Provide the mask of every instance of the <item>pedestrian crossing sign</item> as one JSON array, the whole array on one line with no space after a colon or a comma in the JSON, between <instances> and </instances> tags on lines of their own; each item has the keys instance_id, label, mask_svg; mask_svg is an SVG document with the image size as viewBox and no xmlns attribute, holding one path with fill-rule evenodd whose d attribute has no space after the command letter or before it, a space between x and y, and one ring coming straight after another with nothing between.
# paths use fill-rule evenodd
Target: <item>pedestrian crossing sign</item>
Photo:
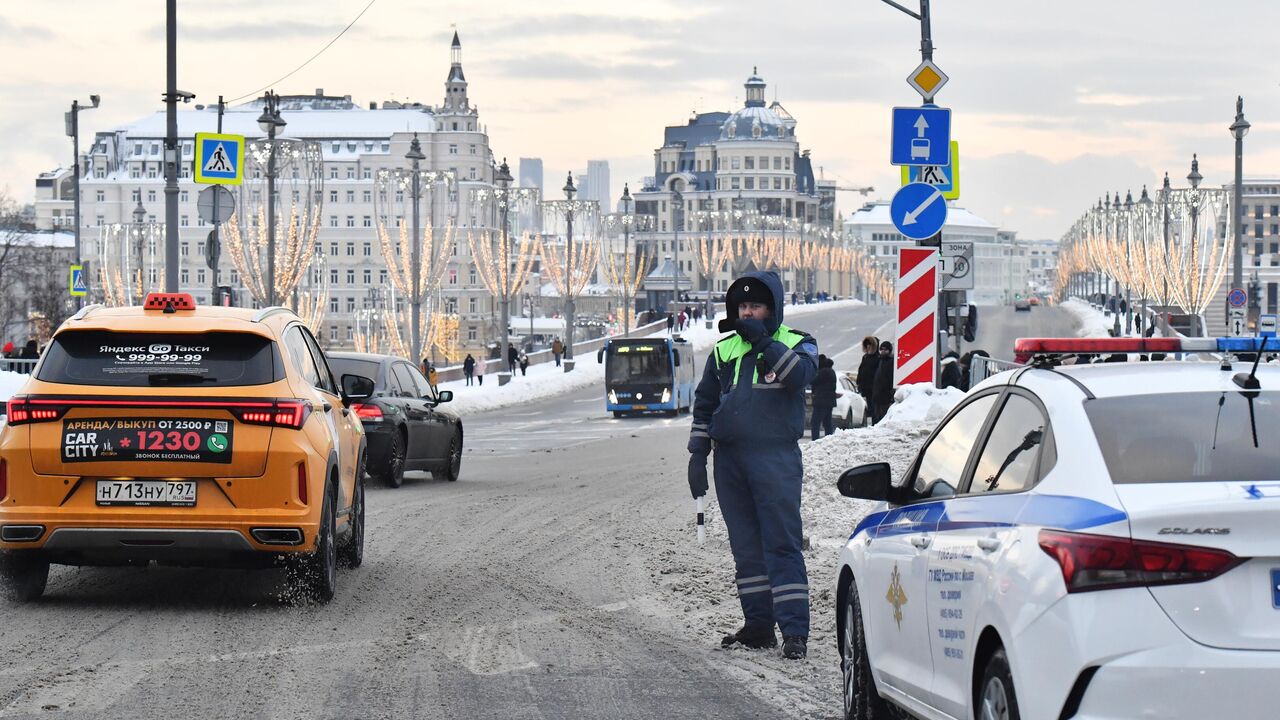
<instances>
[{"instance_id":1,"label":"pedestrian crossing sign","mask_svg":"<svg viewBox=\"0 0 1280 720\"><path fill-rule=\"evenodd\" d=\"M194 182L199 183L210 184L241 185L244 154L244 137L240 135L205 133L196 133L195 141Z\"/></svg>"},{"instance_id":2,"label":"pedestrian crossing sign","mask_svg":"<svg viewBox=\"0 0 1280 720\"><path fill-rule=\"evenodd\" d=\"M82 265L70 265L70 279L69 281L70 295L74 297L82 297L87 295L87 286Z\"/></svg>"}]
</instances>

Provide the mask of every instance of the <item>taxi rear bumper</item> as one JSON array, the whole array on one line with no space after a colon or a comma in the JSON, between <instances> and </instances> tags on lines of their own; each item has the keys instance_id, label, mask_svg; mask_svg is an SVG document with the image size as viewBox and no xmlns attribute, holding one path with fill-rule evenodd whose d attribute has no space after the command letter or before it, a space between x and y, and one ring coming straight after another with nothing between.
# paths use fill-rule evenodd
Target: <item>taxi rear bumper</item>
<instances>
[{"instance_id":1,"label":"taxi rear bumper","mask_svg":"<svg viewBox=\"0 0 1280 720\"><path fill-rule=\"evenodd\" d=\"M303 550L302 543L306 536L303 527L255 527L247 531L224 528L157 527L149 528L114 527L57 527L33 541L0 543L4 552L37 555L51 563L71 565L111 565L152 562L184 566L270 566L285 552Z\"/></svg>"}]
</instances>

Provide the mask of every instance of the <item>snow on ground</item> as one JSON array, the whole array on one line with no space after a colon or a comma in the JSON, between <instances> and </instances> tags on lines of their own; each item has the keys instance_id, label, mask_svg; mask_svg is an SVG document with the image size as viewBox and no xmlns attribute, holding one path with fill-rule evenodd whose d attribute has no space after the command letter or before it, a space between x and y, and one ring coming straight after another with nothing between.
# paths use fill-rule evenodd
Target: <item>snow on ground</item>
<instances>
[{"instance_id":1,"label":"snow on ground","mask_svg":"<svg viewBox=\"0 0 1280 720\"><path fill-rule=\"evenodd\" d=\"M838 431L834 435L801 446L805 463L802 511L808 548L804 553L809 576L811 604L811 624L808 659L797 662L782 659L779 650L752 651L739 648L714 652L732 674L740 676L765 696L772 703L791 710L791 717L836 718L841 712L841 680L835 630L835 587L839 551L860 519L872 509L874 503L846 498L836 489L836 480L846 469L870 462L888 462L896 479L904 473L924 439L964 394L954 389L941 390L910 385L898 390L897 403L878 426ZM732 558L726 532L712 492L707 513L707 543L703 546L691 545L687 538L678 538L651 558L656 579L691 632L692 642L715 648L722 636L739 628L742 619L733 584Z\"/></svg>"},{"instance_id":2,"label":"snow on ground","mask_svg":"<svg viewBox=\"0 0 1280 720\"><path fill-rule=\"evenodd\" d=\"M597 362L595 352L578 354L574 371L567 373L552 363L530 365L526 377L516 373L506 386L498 386L497 373L486 373L484 385L467 386L464 380L440 383L439 388L453 391L455 399L444 408L457 413L472 413L503 408L558 395L585 387L602 384L604 376L603 365ZM679 334L691 343L696 351L705 351L723 336L716 328L706 329L704 321L698 321L694 326ZM784 320L796 315L803 315L818 311L862 306L866 304L859 300L844 300L786 307Z\"/></svg>"},{"instance_id":3,"label":"snow on ground","mask_svg":"<svg viewBox=\"0 0 1280 720\"><path fill-rule=\"evenodd\" d=\"M1068 311L1081 324L1076 334L1080 337L1110 337L1114 322L1112 318L1105 316L1103 312L1076 298L1071 298L1061 303L1060 307Z\"/></svg>"},{"instance_id":4,"label":"snow on ground","mask_svg":"<svg viewBox=\"0 0 1280 720\"><path fill-rule=\"evenodd\" d=\"M7 401L30 376L25 374L8 371L0 371L0 401Z\"/></svg>"}]
</instances>

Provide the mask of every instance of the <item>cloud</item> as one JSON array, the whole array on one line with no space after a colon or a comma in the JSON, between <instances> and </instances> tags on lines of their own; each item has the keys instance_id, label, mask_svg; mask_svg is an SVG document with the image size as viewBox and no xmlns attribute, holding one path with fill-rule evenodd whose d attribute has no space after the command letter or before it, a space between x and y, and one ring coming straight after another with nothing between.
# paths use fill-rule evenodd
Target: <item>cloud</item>
<instances>
[{"instance_id":1,"label":"cloud","mask_svg":"<svg viewBox=\"0 0 1280 720\"><path fill-rule=\"evenodd\" d=\"M54 40L55 34L51 29L36 25L20 25L0 16L0 36L8 42L25 44L31 42Z\"/></svg>"}]
</instances>

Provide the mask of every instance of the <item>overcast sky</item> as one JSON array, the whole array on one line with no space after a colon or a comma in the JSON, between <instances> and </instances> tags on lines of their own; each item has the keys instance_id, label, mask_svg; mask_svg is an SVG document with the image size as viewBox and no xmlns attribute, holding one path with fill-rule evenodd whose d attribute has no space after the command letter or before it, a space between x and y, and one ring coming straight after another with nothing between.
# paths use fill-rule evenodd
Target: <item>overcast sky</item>
<instances>
[{"instance_id":1,"label":"overcast sky","mask_svg":"<svg viewBox=\"0 0 1280 720\"><path fill-rule=\"evenodd\" d=\"M351 94L359 104L390 99L441 102L454 24L460 33L470 94L498 157L542 156L548 187L559 187L564 170L585 168L587 159L610 160L614 194L652 171L652 156L666 125L684 123L692 111L732 110L741 105L744 80L756 65L769 90L798 119L798 138L827 176L849 185L875 185L874 197L888 199L899 184L899 171L888 164L890 107L920 102L904 79L919 61L919 23L878 0L615 2L611 0L377 0L355 26L309 66L273 87L280 93ZM961 141L962 206L1027 238L1056 238L1101 193L1158 184L1166 169L1176 185L1184 183L1193 151L1209 184L1230 181L1234 146L1228 130L1239 93L1253 130L1246 140L1245 176L1280 176L1280 86L1272 43L1280 23L1277 0L933 0L934 60L952 77L937 103L953 109L953 138ZM23 203L33 198L35 174L71 161L62 115L73 99L101 94L102 108L81 115L81 138L161 109L165 78L163 3L158 0L8 0L0 19L0 186ZM251 93L299 66L369 4L364 0L179 0L179 86L206 102ZM857 193L840 193L840 207L847 215L863 202Z\"/></svg>"}]
</instances>

